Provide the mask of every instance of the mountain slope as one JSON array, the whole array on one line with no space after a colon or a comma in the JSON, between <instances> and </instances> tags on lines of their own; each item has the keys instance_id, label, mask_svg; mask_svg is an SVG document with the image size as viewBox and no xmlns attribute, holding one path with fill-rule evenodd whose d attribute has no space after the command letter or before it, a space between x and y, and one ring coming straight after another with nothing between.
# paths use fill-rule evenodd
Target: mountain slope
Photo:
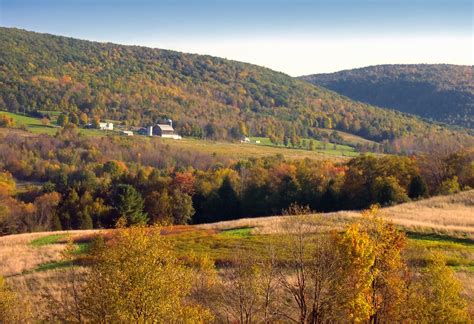
<instances>
[{"instance_id":1,"label":"mountain slope","mask_svg":"<svg viewBox=\"0 0 474 324\"><path fill-rule=\"evenodd\" d=\"M19 111L53 110L80 113L121 121L129 125L145 125L160 118L169 117L176 121L177 128L184 135L202 136L213 138L238 138L249 130L252 135L273 137L278 140L295 135L316 137L318 127L339 129L370 139L379 141L397 138L407 134L419 134L433 131L435 127L414 117L397 112L376 108L366 104L355 102L329 91L262 67L208 56L186 54L165 50L93 42L0 27L0 110Z\"/></svg>"},{"instance_id":2,"label":"mountain slope","mask_svg":"<svg viewBox=\"0 0 474 324\"><path fill-rule=\"evenodd\" d=\"M300 77L304 80L333 90L352 99L378 106L390 108L437 121L470 128L474 128L474 67L442 64L419 64L417 65L381 65L351 70L347 70L329 74L317 74Z\"/></svg>"}]
</instances>

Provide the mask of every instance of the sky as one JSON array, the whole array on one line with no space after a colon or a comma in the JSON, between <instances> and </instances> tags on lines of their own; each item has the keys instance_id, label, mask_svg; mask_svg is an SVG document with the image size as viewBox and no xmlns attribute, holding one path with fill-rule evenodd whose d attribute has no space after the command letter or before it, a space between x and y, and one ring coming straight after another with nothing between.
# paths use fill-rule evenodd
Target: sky
<instances>
[{"instance_id":1,"label":"sky","mask_svg":"<svg viewBox=\"0 0 474 324\"><path fill-rule=\"evenodd\" d=\"M260 65L295 76L316 73L322 73L379 64L424 63L443 63L473 65L474 58L473 1L469 0L227 0L10 0L0 0L0 26L17 28L96 41L169 49L198 54L207 54Z\"/></svg>"}]
</instances>

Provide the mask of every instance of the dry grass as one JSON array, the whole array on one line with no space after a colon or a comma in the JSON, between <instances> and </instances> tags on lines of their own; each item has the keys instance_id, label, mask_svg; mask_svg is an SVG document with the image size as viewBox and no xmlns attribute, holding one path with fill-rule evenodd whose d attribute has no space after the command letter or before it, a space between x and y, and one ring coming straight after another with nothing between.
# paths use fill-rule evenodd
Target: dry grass
<instances>
[{"instance_id":1,"label":"dry grass","mask_svg":"<svg viewBox=\"0 0 474 324\"><path fill-rule=\"evenodd\" d=\"M8 277L19 275L27 271L33 270L41 264L57 261L61 259L61 252L65 249L65 244L49 244L42 246L33 246L30 244L33 240L50 235L53 232L42 232L40 233L29 233L0 237L0 275ZM75 241L81 239L86 235L88 235L99 232L96 230L86 230L82 231L74 231L70 232L64 231L54 232L54 234L67 234L72 236Z\"/></svg>"},{"instance_id":2,"label":"dry grass","mask_svg":"<svg viewBox=\"0 0 474 324\"><path fill-rule=\"evenodd\" d=\"M471 316L471 318L474 318L474 276L472 273L466 272L457 272L456 274L456 278L462 283L463 289L463 294L464 298L468 301L468 311Z\"/></svg>"},{"instance_id":3,"label":"dry grass","mask_svg":"<svg viewBox=\"0 0 474 324\"><path fill-rule=\"evenodd\" d=\"M403 204L385 209L386 213L394 223L401 225L408 228L431 228L436 231L451 233L466 234L469 238L474 238L474 189L454 195L434 197L430 199L409 203Z\"/></svg>"},{"instance_id":4,"label":"dry grass","mask_svg":"<svg viewBox=\"0 0 474 324\"><path fill-rule=\"evenodd\" d=\"M334 229L341 229L353 219L353 216L349 212L348 215L338 213L330 216L329 218L326 214L316 214L301 216L277 216L253 218L245 218L236 220L219 222L215 223L197 225L198 228L211 230L211 229L220 231L228 229L250 227L252 228L252 234L275 234L286 233L291 222L297 218L302 219L306 222L311 223L308 227L311 230L315 232L325 232ZM354 215L358 215L355 212Z\"/></svg>"},{"instance_id":5,"label":"dry grass","mask_svg":"<svg viewBox=\"0 0 474 324\"><path fill-rule=\"evenodd\" d=\"M76 267L72 273L70 269L61 269L42 272L35 272L7 278L7 281L10 287L20 295L22 299L27 301L30 306L32 311L37 317L47 313L48 304L44 296L47 294L56 298L60 297L63 291L68 285L66 278L71 275L79 276L86 271L82 268Z\"/></svg>"},{"instance_id":6,"label":"dry grass","mask_svg":"<svg viewBox=\"0 0 474 324\"><path fill-rule=\"evenodd\" d=\"M394 223L408 231L445 234L457 237L465 237L474 239L474 189L454 195L435 197L428 199L415 202L411 202L395 206L382 209L383 215L389 219ZM255 227L254 234L276 234L282 232L286 223L295 216L272 216L270 217L250 218L199 225L200 228L220 230L241 227ZM350 221L355 217L360 217L361 213L357 211L342 211L338 212L312 215L313 221L317 230L323 230L329 228L339 228Z\"/></svg>"}]
</instances>

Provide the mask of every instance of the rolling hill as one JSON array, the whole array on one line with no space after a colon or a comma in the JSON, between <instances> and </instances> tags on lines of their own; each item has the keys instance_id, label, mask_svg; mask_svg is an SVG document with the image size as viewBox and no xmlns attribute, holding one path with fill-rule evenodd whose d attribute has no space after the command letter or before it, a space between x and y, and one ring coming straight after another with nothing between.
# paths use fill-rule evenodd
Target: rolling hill
<instances>
[{"instance_id":1,"label":"rolling hill","mask_svg":"<svg viewBox=\"0 0 474 324\"><path fill-rule=\"evenodd\" d=\"M167 50L93 42L8 28L0 28L0 109L14 112L61 111L115 120L129 126L145 125L165 117L172 118L179 132L183 135L219 139L238 139L243 133L255 136L271 137L280 142L286 137L296 136L317 138L320 128L341 130L375 141L391 140L409 134L423 134L441 129L413 116L394 111L381 109L346 98L331 91L262 67L208 56L186 54Z\"/></svg>"},{"instance_id":2,"label":"rolling hill","mask_svg":"<svg viewBox=\"0 0 474 324\"><path fill-rule=\"evenodd\" d=\"M353 99L376 106L385 107L420 116L427 119L474 129L474 67L443 64L417 64L415 65L381 65L343 71L327 74L317 74L304 76L300 78L313 84L325 87Z\"/></svg>"}]
</instances>

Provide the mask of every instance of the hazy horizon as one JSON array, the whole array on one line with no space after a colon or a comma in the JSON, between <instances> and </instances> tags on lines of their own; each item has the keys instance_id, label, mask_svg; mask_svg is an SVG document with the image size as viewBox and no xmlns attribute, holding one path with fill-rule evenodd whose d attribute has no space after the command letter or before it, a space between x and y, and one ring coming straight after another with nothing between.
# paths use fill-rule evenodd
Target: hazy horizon
<instances>
[{"instance_id":1,"label":"hazy horizon","mask_svg":"<svg viewBox=\"0 0 474 324\"><path fill-rule=\"evenodd\" d=\"M468 65L473 65L473 45L472 5L470 1L456 0L452 1L404 0L393 1L351 0L298 1L276 0L235 1L231 0L193 2L189 0L165 1L137 1L115 0L92 1L88 0L47 0L37 4L34 0L0 0L0 25L88 40L175 50L189 53L206 54L260 65L295 76L316 73L324 73L379 64L391 64L438 63Z\"/></svg>"}]
</instances>

